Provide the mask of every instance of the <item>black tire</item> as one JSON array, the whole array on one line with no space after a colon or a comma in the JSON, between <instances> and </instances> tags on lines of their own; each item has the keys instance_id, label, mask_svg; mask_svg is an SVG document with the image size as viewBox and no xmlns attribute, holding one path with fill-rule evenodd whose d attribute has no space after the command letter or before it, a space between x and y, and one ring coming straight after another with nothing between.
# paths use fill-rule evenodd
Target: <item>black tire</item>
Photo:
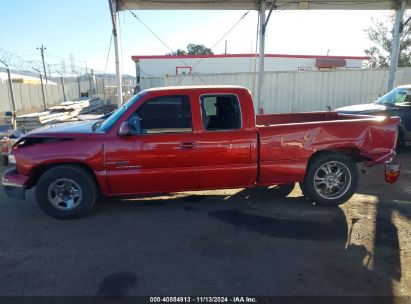
<instances>
[{"instance_id":1,"label":"black tire","mask_svg":"<svg viewBox=\"0 0 411 304\"><path fill-rule=\"evenodd\" d=\"M288 196L294 189L295 187L295 183L291 183L293 184L285 184L277 185L271 188L270 186L269 191L270 195L279 198L284 198Z\"/></svg>"},{"instance_id":2,"label":"black tire","mask_svg":"<svg viewBox=\"0 0 411 304\"><path fill-rule=\"evenodd\" d=\"M404 134L403 130L401 126L399 126L397 139L395 147L396 152L399 152L404 145Z\"/></svg>"},{"instance_id":3,"label":"black tire","mask_svg":"<svg viewBox=\"0 0 411 304\"><path fill-rule=\"evenodd\" d=\"M346 202L351 198L358 188L359 178L358 170L356 164L348 157L342 154L333 152L317 154L310 162L307 169L306 175L302 184L302 190L304 195L319 205L324 206L337 206ZM317 181L317 188L315 184L315 178ZM327 170L331 173L326 173Z\"/></svg>"},{"instance_id":4,"label":"black tire","mask_svg":"<svg viewBox=\"0 0 411 304\"><path fill-rule=\"evenodd\" d=\"M304 182L300 182L299 184L301 191L303 195L303 196L307 196L307 191L306 191Z\"/></svg>"},{"instance_id":5,"label":"black tire","mask_svg":"<svg viewBox=\"0 0 411 304\"><path fill-rule=\"evenodd\" d=\"M8 166L9 164L8 160L8 156L4 155L2 157L2 162L3 166Z\"/></svg>"},{"instance_id":6,"label":"black tire","mask_svg":"<svg viewBox=\"0 0 411 304\"><path fill-rule=\"evenodd\" d=\"M60 166L53 167L42 174L37 183L36 192L36 198L39 206L44 212L53 217L60 219L70 219L83 217L89 214L95 205L97 198L97 187L95 182L88 172L80 167L73 165L58 165ZM66 193L70 191L65 189L66 188L65 183L68 183L74 191L75 191L81 195L77 196L71 202L74 206L69 207L67 203L64 207L64 199L60 202L52 202L53 196L59 199L59 197L55 191L53 192L54 186L58 189L63 188ZM60 182L64 185L59 185Z\"/></svg>"}]
</instances>

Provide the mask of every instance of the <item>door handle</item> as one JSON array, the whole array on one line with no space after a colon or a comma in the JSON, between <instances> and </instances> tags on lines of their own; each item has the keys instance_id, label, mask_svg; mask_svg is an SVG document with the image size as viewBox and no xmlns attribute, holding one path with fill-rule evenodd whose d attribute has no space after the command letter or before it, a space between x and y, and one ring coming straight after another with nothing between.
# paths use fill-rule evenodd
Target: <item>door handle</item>
<instances>
[{"instance_id":1,"label":"door handle","mask_svg":"<svg viewBox=\"0 0 411 304\"><path fill-rule=\"evenodd\" d=\"M197 143L191 142L184 142L180 143L180 149L185 150L191 150L195 149L197 145L195 144Z\"/></svg>"}]
</instances>

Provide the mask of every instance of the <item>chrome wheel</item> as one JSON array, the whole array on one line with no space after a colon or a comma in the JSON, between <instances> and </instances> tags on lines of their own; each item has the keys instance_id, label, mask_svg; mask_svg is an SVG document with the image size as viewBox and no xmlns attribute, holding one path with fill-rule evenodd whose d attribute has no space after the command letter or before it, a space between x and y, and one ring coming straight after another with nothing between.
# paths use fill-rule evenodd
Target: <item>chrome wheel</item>
<instances>
[{"instance_id":1,"label":"chrome wheel","mask_svg":"<svg viewBox=\"0 0 411 304\"><path fill-rule=\"evenodd\" d=\"M76 182L71 179L65 178L60 178L50 184L48 188L48 198L51 204L58 209L66 211L74 209L78 206L82 199L82 191L80 186Z\"/></svg>"},{"instance_id":2,"label":"chrome wheel","mask_svg":"<svg viewBox=\"0 0 411 304\"><path fill-rule=\"evenodd\" d=\"M348 167L344 164L340 162L336 161L330 161L320 166L317 170L314 175L314 189L316 190L317 194L324 198L329 199L335 199L339 198L345 194L348 190L351 184L352 179L350 171Z\"/></svg>"}]
</instances>

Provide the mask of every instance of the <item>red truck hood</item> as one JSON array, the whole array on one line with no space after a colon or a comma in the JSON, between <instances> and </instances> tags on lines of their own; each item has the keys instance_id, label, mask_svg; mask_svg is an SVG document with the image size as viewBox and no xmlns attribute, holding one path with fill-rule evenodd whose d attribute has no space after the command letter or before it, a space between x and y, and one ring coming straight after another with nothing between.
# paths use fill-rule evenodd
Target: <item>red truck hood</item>
<instances>
[{"instance_id":1,"label":"red truck hood","mask_svg":"<svg viewBox=\"0 0 411 304\"><path fill-rule=\"evenodd\" d=\"M94 133L92 129L93 124L97 121L85 121L83 122L71 122L55 124L39 128L28 133L23 137L55 137L68 138L66 137L75 138L82 138L87 137L91 134Z\"/></svg>"},{"instance_id":2,"label":"red truck hood","mask_svg":"<svg viewBox=\"0 0 411 304\"><path fill-rule=\"evenodd\" d=\"M76 122L64 123L43 127L32 131L19 138L15 143L11 153L16 157L18 171L25 175L29 174L32 167L42 164L61 163L75 163L88 162L97 166L103 166L102 155L102 146L104 142L105 133L99 132L93 132L92 126L97 121L86 121L84 122Z\"/></svg>"}]
</instances>

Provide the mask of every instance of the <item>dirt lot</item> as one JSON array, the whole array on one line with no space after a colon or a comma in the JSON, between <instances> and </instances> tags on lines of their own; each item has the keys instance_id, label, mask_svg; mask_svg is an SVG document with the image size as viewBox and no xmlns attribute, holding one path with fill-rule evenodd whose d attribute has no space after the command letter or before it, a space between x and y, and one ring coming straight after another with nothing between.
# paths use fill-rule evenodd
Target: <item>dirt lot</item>
<instances>
[{"instance_id":1,"label":"dirt lot","mask_svg":"<svg viewBox=\"0 0 411 304\"><path fill-rule=\"evenodd\" d=\"M383 167L376 168L361 176L362 181L358 194L340 208L320 208L303 198L299 187L286 199L274 199L269 191L247 190L212 191L130 200L101 201L90 217L78 220L62 221L48 217L38 209L31 191L26 201L10 200L0 189L0 295L147 295L151 296L202 295L364 295L411 296L411 148L399 154L403 165L401 181L394 185L386 185L383 180ZM397 299L389 297L389 303Z\"/></svg>"}]
</instances>

